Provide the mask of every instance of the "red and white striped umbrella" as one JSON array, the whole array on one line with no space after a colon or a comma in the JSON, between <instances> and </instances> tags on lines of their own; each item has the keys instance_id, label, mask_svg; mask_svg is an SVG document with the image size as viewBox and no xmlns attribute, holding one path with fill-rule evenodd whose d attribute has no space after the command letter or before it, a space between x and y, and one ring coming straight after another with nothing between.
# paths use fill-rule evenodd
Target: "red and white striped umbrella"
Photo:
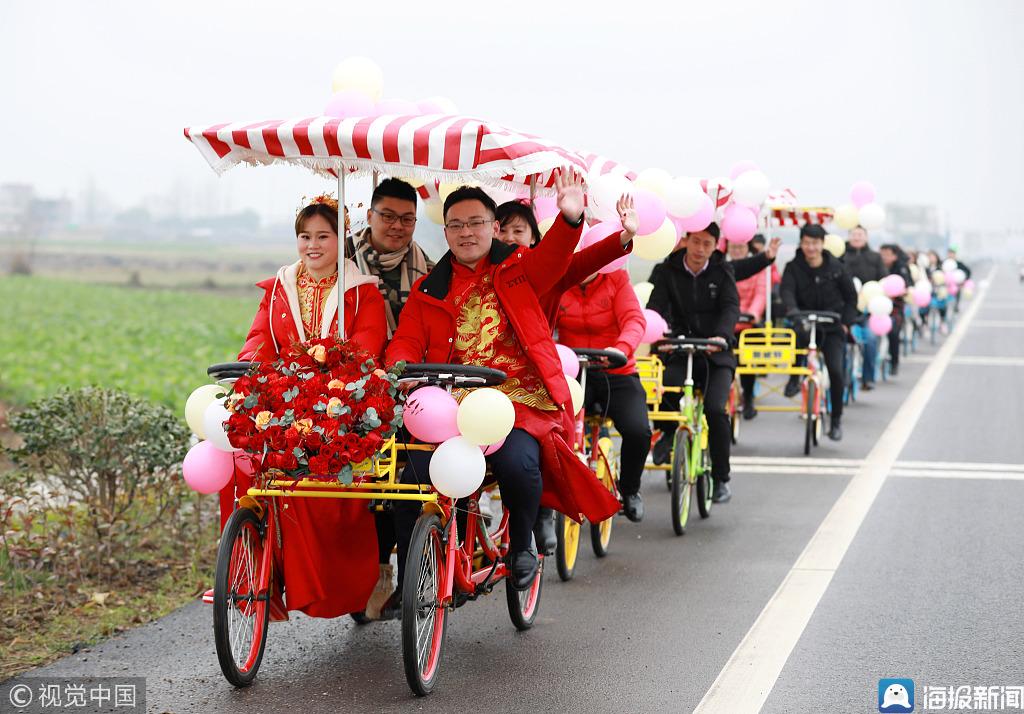
<instances>
[{"instance_id":1,"label":"red and white striped umbrella","mask_svg":"<svg viewBox=\"0 0 1024 714\"><path fill-rule=\"evenodd\" d=\"M583 153L583 158L586 164L588 175L592 176L610 174L622 175L633 182L637 177L637 173L605 156L592 153Z\"/></svg>"},{"instance_id":2,"label":"red and white striped umbrella","mask_svg":"<svg viewBox=\"0 0 1024 714\"><path fill-rule=\"evenodd\" d=\"M376 171L428 181L474 181L500 186L509 182L528 187L535 179L538 190L553 187L553 171L562 166L573 166L586 175L589 166L582 155L548 140L469 117L453 115L416 115L357 118L312 117L303 119L219 124L185 128L185 137L192 142L215 171L221 173L238 164L262 165L284 163L304 166L318 173L334 175L341 165L349 173Z\"/></svg>"},{"instance_id":3,"label":"red and white striped umbrella","mask_svg":"<svg viewBox=\"0 0 1024 714\"><path fill-rule=\"evenodd\" d=\"M825 207L774 207L772 210L773 224L780 227L791 226L798 227L807 223L823 224L831 221L834 213L833 209Z\"/></svg>"}]
</instances>

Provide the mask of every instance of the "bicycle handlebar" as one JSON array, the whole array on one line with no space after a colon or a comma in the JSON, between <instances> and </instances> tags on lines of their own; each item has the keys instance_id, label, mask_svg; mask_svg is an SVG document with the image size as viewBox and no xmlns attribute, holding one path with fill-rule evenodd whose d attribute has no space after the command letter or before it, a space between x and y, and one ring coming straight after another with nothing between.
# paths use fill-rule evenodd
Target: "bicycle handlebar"
<instances>
[{"instance_id":1,"label":"bicycle handlebar","mask_svg":"<svg viewBox=\"0 0 1024 714\"><path fill-rule=\"evenodd\" d=\"M627 364L628 360L625 354L617 351L585 348L572 348L579 360L582 368L613 369L623 367Z\"/></svg>"},{"instance_id":2,"label":"bicycle handlebar","mask_svg":"<svg viewBox=\"0 0 1024 714\"><path fill-rule=\"evenodd\" d=\"M798 310L787 313L786 317L790 319L804 319L825 324L837 323L841 321L841 315L837 312L818 310Z\"/></svg>"},{"instance_id":3,"label":"bicycle handlebar","mask_svg":"<svg viewBox=\"0 0 1024 714\"><path fill-rule=\"evenodd\" d=\"M651 346L652 350L660 353L665 352L682 351L697 352L695 351L706 352L712 347L722 350L728 349L728 344L719 339L694 338L677 337L675 338L668 338L656 341Z\"/></svg>"},{"instance_id":4,"label":"bicycle handlebar","mask_svg":"<svg viewBox=\"0 0 1024 714\"><path fill-rule=\"evenodd\" d=\"M236 362L220 363L209 366L207 370L208 375L217 381L222 381L232 379L237 379L247 374L253 368L258 366L259 362L241 361Z\"/></svg>"},{"instance_id":5,"label":"bicycle handlebar","mask_svg":"<svg viewBox=\"0 0 1024 714\"><path fill-rule=\"evenodd\" d=\"M416 381L431 384L449 384L453 386L464 384L474 383L478 386L493 386L504 383L507 378L506 373L500 370L472 365L433 363L418 363L407 365L399 381L404 382L411 382Z\"/></svg>"}]
</instances>

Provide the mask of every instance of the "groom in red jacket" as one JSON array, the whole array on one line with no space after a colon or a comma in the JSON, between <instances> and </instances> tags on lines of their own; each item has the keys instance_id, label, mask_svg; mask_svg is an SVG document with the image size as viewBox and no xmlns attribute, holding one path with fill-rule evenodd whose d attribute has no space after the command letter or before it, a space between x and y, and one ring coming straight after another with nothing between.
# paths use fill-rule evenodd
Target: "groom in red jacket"
<instances>
[{"instance_id":1,"label":"groom in red jacket","mask_svg":"<svg viewBox=\"0 0 1024 714\"><path fill-rule=\"evenodd\" d=\"M542 242L532 250L499 242L494 200L478 187L463 187L450 194L444 204L445 236L450 250L431 272L415 284L386 353L386 363L406 362L456 363L501 369L509 378L500 388L514 402L516 422L503 447L487 458L501 490L502 500L509 511L510 566L513 586L525 590L538 570L538 557L532 546L532 529L541 503L574 518L599 522L615 514L620 505L566 444L574 429L570 394L539 298L550 290L565 272L582 232L584 213L583 180L573 170L555 175L560 214ZM404 571L406 554L420 504L400 501L396 506L399 568ZM401 480L406 483L427 482L430 452L411 452Z\"/></svg>"}]
</instances>

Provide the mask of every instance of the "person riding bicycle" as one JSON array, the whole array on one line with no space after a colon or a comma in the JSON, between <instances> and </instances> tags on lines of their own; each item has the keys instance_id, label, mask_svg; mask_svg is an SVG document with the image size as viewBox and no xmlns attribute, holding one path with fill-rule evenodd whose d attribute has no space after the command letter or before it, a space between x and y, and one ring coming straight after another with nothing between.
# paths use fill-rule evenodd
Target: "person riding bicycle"
<instances>
[{"instance_id":1,"label":"person riding bicycle","mask_svg":"<svg viewBox=\"0 0 1024 714\"><path fill-rule=\"evenodd\" d=\"M625 366L592 374L587 378L584 405L587 414L595 413L610 418L621 437L619 488L626 517L635 522L641 521L644 513L643 502L639 492L644 465L650 448L651 430L647 414L646 395L637 372L634 353L644 333L646 321L626 270L617 270L606 274L596 273L566 292L562 298L555 324L559 343L574 348L604 349L620 352L628 359Z\"/></svg>"},{"instance_id":2,"label":"person riding bicycle","mask_svg":"<svg viewBox=\"0 0 1024 714\"><path fill-rule=\"evenodd\" d=\"M735 329L737 338L741 332L752 327L764 318L768 296L768 292L765 279L758 274L736 282L740 303L740 313L753 316L752 322L738 322ZM754 391L756 383L756 374L740 375L743 402L742 409L743 418L748 420L756 417L757 411L754 405ZM730 242L727 247L727 253L731 263L735 264L750 256L750 244Z\"/></svg>"},{"instance_id":3,"label":"person riding bicycle","mask_svg":"<svg viewBox=\"0 0 1024 714\"><path fill-rule=\"evenodd\" d=\"M893 308L891 316L893 323L889 336L889 348L890 372L891 376L897 376L898 372L901 343L900 337L905 317L905 300L903 294L893 298ZM909 267L909 258L899 245L890 243L880 246L880 255L888 275L898 275L904 282L905 286L909 288L913 283Z\"/></svg>"},{"instance_id":4,"label":"person riding bicycle","mask_svg":"<svg viewBox=\"0 0 1024 714\"><path fill-rule=\"evenodd\" d=\"M706 229L688 234L686 248L672 254L659 265L659 276L646 306L662 315L675 335L695 338L716 339L722 346L713 352L694 355L693 380L703 391L704 408L709 430L709 445L714 483L713 502L727 502L731 496L730 474L731 427L727 404L737 362L731 347L740 310L735 278L716 247L720 234L718 225L712 222ZM669 421L654 424L661 430L661 437L652 452L655 464L668 463L676 423ZM664 383L671 386L681 386L685 380L687 356L677 353L666 360ZM677 393L665 393L661 410L678 411L681 395Z\"/></svg>"},{"instance_id":5,"label":"person riding bicycle","mask_svg":"<svg viewBox=\"0 0 1024 714\"><path fill-rule=\"evenodd\" d=\"M359 500L291 498L278 523L283 544L279 575L283 576L287 610L299 610L313 617L335 617L363 609L379 578L375 518ZM300 210L294 221L299 261L281 268L276 276L256 284L266 290L238 358L243 361L274 361L282 348L309 339L337 335L338 203L328 196L321 196ZM378 360L382 355L387 332L384 300L377 288L377 278L361 274L352 260L345 260L344 316L346 338ZM233 480L220 493L222 528L235 503L251 487L251 480L236 468ZM275 620L287 619L287 612L277 587L270 599L271 618Z\"/></svg>"},{"instance_id":6,"label":"person riding bicycle","mask_svg":"<svg viewBox=\"0 0 1024 714\"><path fill-rule=\"evenodd\" d=\"M881 281L888 273L879 253L871 249L868 243L868 231L859 225L849 231L845 252L840 259L844 264L851 277L859 280L862 284L872 281ZM869 330L860 328L854 332L862 346L863 366L861 378L863 389L867 391L874 389L874 384L879 338Z\"/></svg>"},{"instance_id":7,"label":"person riding bicycle","mask_svg":"<svg viewBox=\"0 0 1024 714\"><path fill-rule=\"evenodd\" d=\"M534 527L541 502L578 520L581 515L596 523L616 514L620 505L589 468L578 460L568 441L575 430L569 390L540 300L565 271L582 232L584 203L582 177L572 171L556 174L558 216L543 242L532 250L499 242L494 200L478 187L461 187L448 196L444 204L445 236L450 250L429 274L416 283L386 354L386 363L457 363L501 369L509 377L499 388L514 402L515 425L502 447L487 457L509 515L509 561L511 584L519 590L528 587L538 570L538 557L532 546ZM401 584L410 540L420 506L414 502L402 502L395 507ZM428 483L430 452L410 452L401 477L403 483Z\"/></svg>"},{"instance_id":8,"label":"person riding bicycle","mask_svg":"<svg viewBox=\"0 0 1024 714\"><path fill-rule=\"evenodd\" d=\"M843 367L844 344L849 328L858 317L856 292L852 279L841 262L824 249L825 229L818 224L804 224L800 230L800 245L793 260L784 269L781 293L787 314L799 311L825 311L837 313L841 316L840 324L820 325L817 330L817 346L825 360L831 387L831 422L828 434L830 439L838 442L842 437L841 422L844 390ZM800 376L792 375L786 386L784 394L790 398L800 392ZM799 343L804 347L808 346L809 334L798 328Z\"/></svg>"}]
</instances>

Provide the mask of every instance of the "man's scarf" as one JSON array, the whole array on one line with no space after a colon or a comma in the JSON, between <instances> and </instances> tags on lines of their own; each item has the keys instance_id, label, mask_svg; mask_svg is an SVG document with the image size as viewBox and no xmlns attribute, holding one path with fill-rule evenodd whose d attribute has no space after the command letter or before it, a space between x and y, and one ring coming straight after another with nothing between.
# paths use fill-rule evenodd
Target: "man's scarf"
<instances>
[{"instance_id":1,"label":"man's scarf","mask_svg":"<svg viewBox=\"0 0 1024 714\"><path fill-rule=\"evenodd\" d=\"M380 277L382 273L401 268L401 283L397 290L381 278L378 286L385 300L386 314L388 326L389 339L397 327L396 315L408 299L413 283L432 269L434 265L418 245L414 242L397 251L386 253L379 252L373 246L370 240L370 228L368 227L353 237L354 259L361 273Z\"/></svg>"}]
</instances>

